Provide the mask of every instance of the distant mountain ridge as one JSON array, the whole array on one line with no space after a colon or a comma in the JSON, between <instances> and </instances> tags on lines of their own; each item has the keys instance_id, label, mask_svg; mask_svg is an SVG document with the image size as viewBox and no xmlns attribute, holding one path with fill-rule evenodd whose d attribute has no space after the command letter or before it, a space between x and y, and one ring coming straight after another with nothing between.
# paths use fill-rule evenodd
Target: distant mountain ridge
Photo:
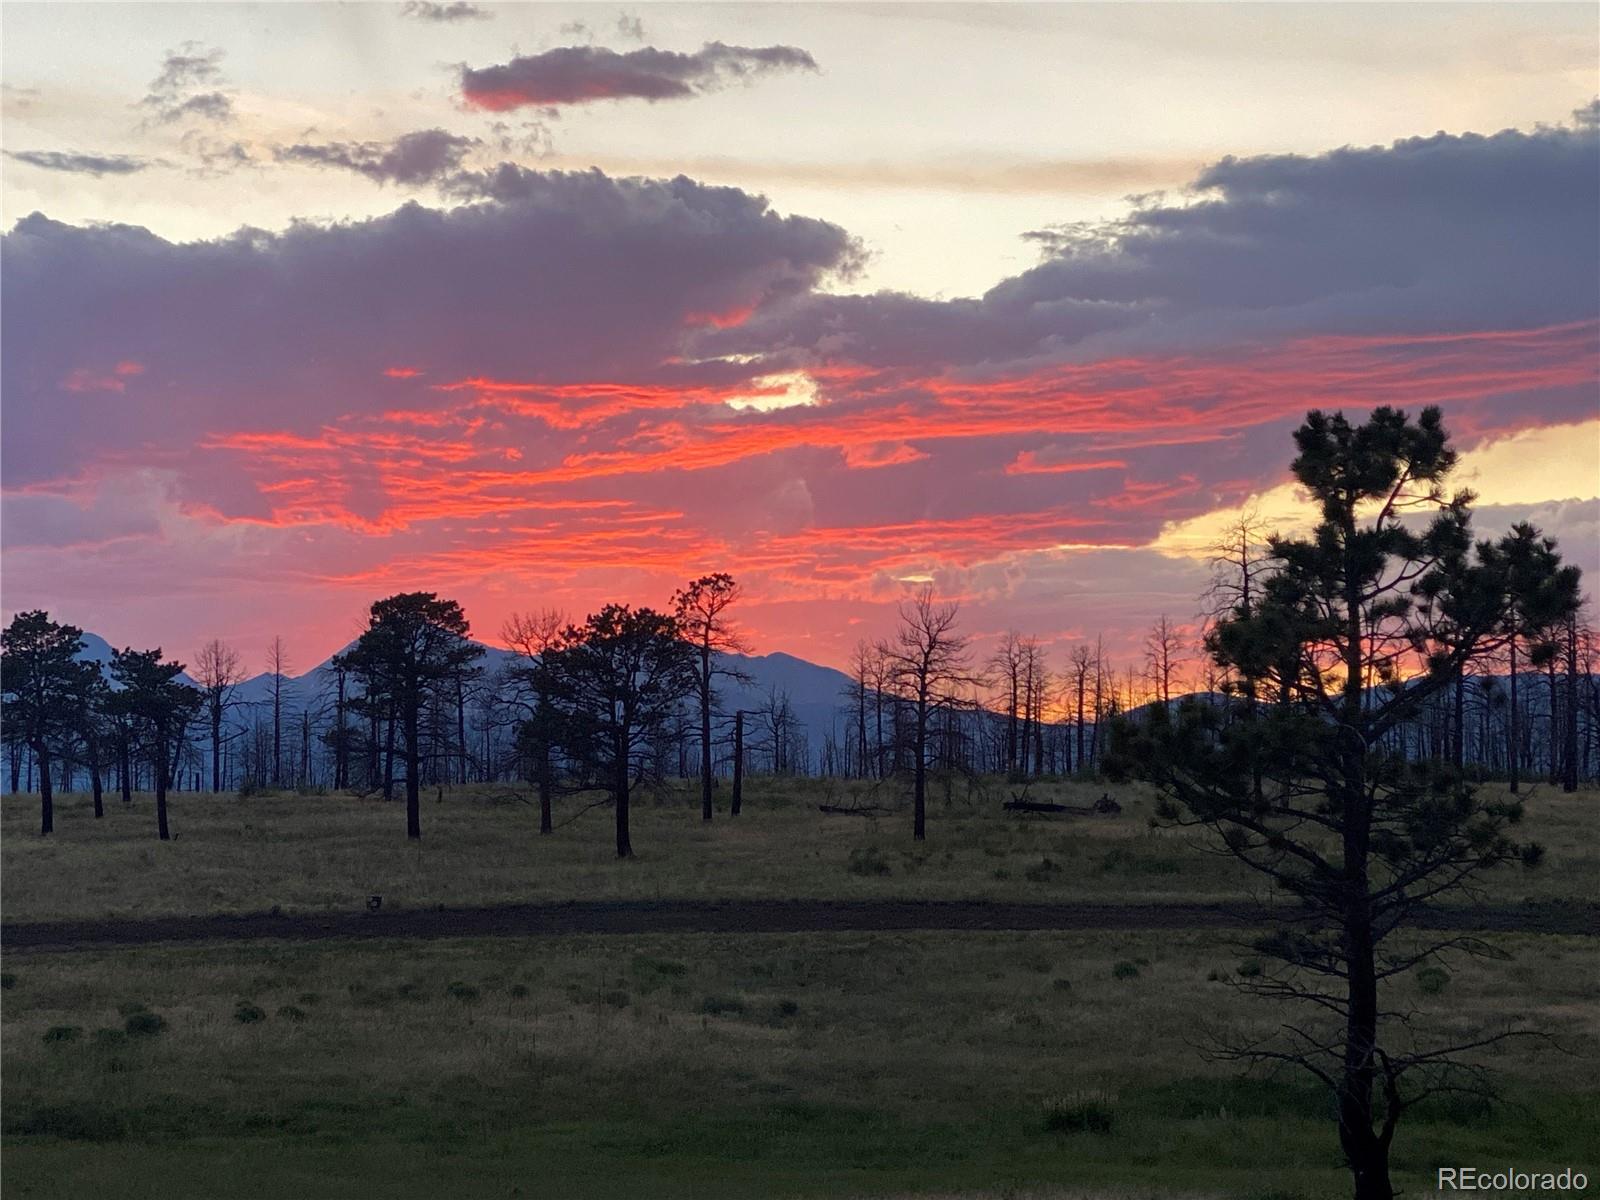
<instances>
[{"instance_id":1,"label":"distant mountain ridge","mask_svg":"<svg viewBox=\"0 0 1600 1200\"><path fill-rule=\"evenodd\" d=\"M805 728L812 753L819 751L824 733L830 732L840 719L842 696L854 684L849 675L780 651L762 655L725 655L728 665L750 677L751 683L742 684L726 679L718 679L719 708L728 714L738 709L753 710L765 703L770 693L786 693L795 716ZM284 675L283 696L295 704L331 693L331 655L312 668L297 675ZM235 703L242 707L262 708L271 702L273 676L264 672L243 679L234 692ZM114 647L101 636L86 631L82 636L85 646L80 658L109 664ZM522 657L514 651L478 643L485 651L480 663L490 675ZM164 648L166 658L187 661L190 657ZM181 678L192 685L196 682L187 671ZM335 653L345 653L353 642Z\"/></svg>"},{"instance_id":2,"label":"distant mountain ridge","mask_svg":"<svg viewBox=\"0 0 1600 1200\"><path fill-rule=\"evenodd\" d=\"M852 713L849 697L855 686L854 679L842 672L781 651L760 655L724 654L725 664L749 677L748 684L721 677L717 685L719 713L760 710L772 694L786 695L792 714L805 732L810 769L815 769L828 735L840 746L848 739ZM308 700L332 700L331 655L308 671L284 677L283 696L291 712ZM234 723L247 723L247 713L263 714L269 710L272 694L272 675L263 671L240 682L234 694L238 715ZM514 651L478 643L485 652L479 664L491 675L522 657ZM84 632L81 658L109 664L113 646L95 633ZM1545 684L1543 673L1519 671L1518 678L1531 696ZM1222 696L1198 691L1172 697L1171 710L1190 698L1219 702ZM1138 706L1129 715L1137 721L1160 703L1152 701ZM1504 684L1507 676L1488 673L1474 678ZM179 678L194 685L195 681L187 672ZM186 658L167 650L166 658ZM758 736L752 725L749 736ZM353 642L336 653L351 649ZM1004 719L997 710L994 719ZM1057 727L1069 722L1055 721Z\"/></svg>"}]
</instances>

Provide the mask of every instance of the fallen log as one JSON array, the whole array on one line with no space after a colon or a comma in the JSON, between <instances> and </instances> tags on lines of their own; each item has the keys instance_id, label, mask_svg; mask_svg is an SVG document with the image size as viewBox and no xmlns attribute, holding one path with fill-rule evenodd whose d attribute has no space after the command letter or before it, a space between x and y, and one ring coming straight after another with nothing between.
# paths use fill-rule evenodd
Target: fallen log
<instances>
[{"instance_id":1,"label":"fallen log","mask_svg":"<svg viewBox=\"0 0 1600 1200\"><path fill-rule=\"evenodd\" d=\"M1034 813L1061 813L1075 815L1089 815L1094 811L1092 808L1037 801L1017 800L1010 800L1003 803L1003 809L1010 811Z\"/></svg>"}]
</instances>

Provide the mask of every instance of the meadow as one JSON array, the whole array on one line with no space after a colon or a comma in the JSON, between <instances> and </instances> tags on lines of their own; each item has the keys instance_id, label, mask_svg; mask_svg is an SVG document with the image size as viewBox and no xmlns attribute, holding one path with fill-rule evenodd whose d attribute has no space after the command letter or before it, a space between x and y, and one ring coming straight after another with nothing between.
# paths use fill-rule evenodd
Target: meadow
<instances>
[{"instance_id":1,"label":"meadow","mask_svg":"<svg viewBox=\"0 0 1600 1200\"><path fill-rule=\"evenodd\" d=\"M18 1196L227 1197L684 1197L968 1195L1152 1195L1331 1198L1347 1193L1324 1095L1295 1076L1243 1078L1199 1052L1207 1030L1254 1028L1280 1015L1229 990L1226 980L1252 965L1214 935L920 934L546 938L417 943L157 947L16 956L6 965L6 1194ZM1518 1017L1558 1037L1496 1054L1508 1102L1442 1101L1414 1115L1396 1146L1397 1182L1417 1191L1435 1165L1462 1162L1584 1162L1600 1139L1593 1071L1600 1021L1591 1003L1597 956L1590 938L1495 937L1505 959L1456 964L1440 991L1402 994L1442 1031L1466 1031Z\"/></svg>"},{"instance_id":2,"label":"meadow","mask_svg":"<svg viewBox=\"0 0 1600 1200\"><path fill-rule=\"evenodd\" d=\"M752 779L740 817L727 814L724 794L716 820L702 822L696 792L682 785L636 803L633 814L634 859L615 859L610 810L580 796L557 806L555 833L541 838L527 795L505 787L471 787L430 793L424 803L421 842L407 843L402 803L344 795L174 793L169 800L174 841L156 841L152 797L137 793L130 805L108 796L104 819L94 820L87 796L58 799L56 835L40 839L36 798L7 795L0 803L0 896L6 921L182 914L358 910L376 893L388 910L580 899L973 899L1149 903L1230 900L1258 891L1258 881L1225 856L1205 853L1201 834L1149 828L1154 798L1142 787L1071 781L1033 783L1027 798L1084 807L1109 794L1122 806L1118 815L1018 815L1000 806L1021 788L998 781L957 782L932 788L928 840L918 845L911 837L909 810L868 816L822 814L818 805L897 805L889 789L812 780ZM1600 794L1529 788L1523 835L1541 842L1547 853L1537 869L1505 868L1486 876L1484 897L1497 903L1594 899L1600 887L1600 850L1593 835Z\"/></svg>"},{"instance_id":3,"label":"meadow","mask_svg":"<svg viewBox=\"0 0 1600 1200\"><path fill-rule=\"evenodd\" d=\"M5 1186L7 1196L310 1200L541 1197L923 1197L950 1200L1126 1200L1174 1197L1321 1200L1349 1194L1325 1094L1297 1075L1251 1074L1207 1057L1210 1037L1273 1028L1285 1012L1229 987L1256 970L1245 930L1168 932L631 934L394 941L164 944L7 953L3 981ZM632 862L610 855L610 813L595 807L540 838L535 810L504 789L463 789L428 798L420 846L405 843L402 805L339 795L174 796L172 843L155 841L149 797L109 801L98 823L78 796L61 801L56 836L39 839L30 797L2 802L5 923L72 917L359 909L373 892L399 908L581 898L942 898L1141 903L1243 897L1251 882L1180 834L1149 830L1150 795L1083 781L1035 785L1029 797L1086 806L1110 790L1123 808L1117 815L1034 817L1001 812L1008 786L937 794L925 845L912 843L907 815L827 816L816 805L882 799L808 781L752 780L743 814L703 824L691 793L675 790L637 808ZM1474 1033L1513 1023L1549 1034L1488 1052L1504 1099L1440 1098L1408 1116L1395 1145L1396 1186L1419 1192L1440 1164L1597 1166L1600 946L1594 938L1508 932L1485 938L1496 957L1448 960L1441 975L1401 982L1392 998L1431 1034ZM1542 866L1498 872L1490 901L1594 899L1593 794L1530 796L1526 833L1548 848Z\"/></svg>"}]
</instances>

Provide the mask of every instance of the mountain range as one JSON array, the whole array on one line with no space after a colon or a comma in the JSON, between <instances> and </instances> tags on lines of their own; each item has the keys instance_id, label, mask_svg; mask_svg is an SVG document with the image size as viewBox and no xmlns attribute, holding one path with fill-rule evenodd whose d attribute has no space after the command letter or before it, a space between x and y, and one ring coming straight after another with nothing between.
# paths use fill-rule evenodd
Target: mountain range
<instances>
[{"instance_id":1,"label":"mountain range","mask_svg":"<svg viewBox=\"0 0 1600 1200\"><path fill-rule=\"evenodd\" d=\"M793 714L805 730L813 754L821 748L823 736L842 719L842 699L854 683L845 673L780 652L761 655L725 655L726 664L749 678L748 684L724 678L717 683L721 709L725 712L760 709L772 694L787 695ZM283 694L291 709L297 709L302 703L332 694L331 655L309 671L284 677ZM273 676L265 672L243 679L234 693L235 702L243 709L263 711L272 699ZM96 634L84 632L81 658L109 664L114 647ZM520 657L512 651L486 645L480 664L490 676ZM190 657L167 650L166 657L183 661ZM195 682L187 672L181 677L191 684Z\"/></svg>"}]
</instances>

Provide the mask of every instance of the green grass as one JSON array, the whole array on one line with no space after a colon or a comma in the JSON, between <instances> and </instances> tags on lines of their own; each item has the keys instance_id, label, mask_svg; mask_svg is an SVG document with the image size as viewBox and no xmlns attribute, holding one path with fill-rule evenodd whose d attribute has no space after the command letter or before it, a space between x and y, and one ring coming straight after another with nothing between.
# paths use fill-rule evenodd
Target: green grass
<instances>
[{"instance_id":1,"label":"green grass","mask_svg":"<svg viewBox=\"0 0 1600 1200\"><path fill-rule=\"evenodd\" d=\"M1252 884L1229 859L1196 853L1192 834L1150 831L1151 797L1141 789L1072 782L1036 784L1029 795L1085 806L1110 789L1124 806L1118 816L1047 818L1004 814L999 806L1012 790L1000 782L935 784L927 842L912 842L909 812L870 819L819 814L818 801L899 803L899 791L814 781L756 779L739 818L727 816L724 794L716 821L701 822L697 797L684 787L635 806L633 840L638 857L619 864L613 854L610 810L565 802L554 835L539 837L536 810L508 789L475 787L426 796L420 845L405 840L403 804L344 796L174 794L171 800L173 842L156 841L152 799L138 795L130 807L111 797L104 820L94 821L86 797L60 797L55 835L38 837L36 799L9 795L0 804L0 882L6 920L225 912L357 910L378 893L386 910L581 898L970 898L1155 902L1237 898ZM1502 868L1487 879L1487 895L1497 900L1592 898L1600 888L1600 862L1591 833L1597 794L1533 793L1523 834L1547 846L1546 862L1537 869Z\"/></svg>"},{"instance_id":2,"label":"green grass","mask_svg":"<svg viewBox=\"0 0 1600 1200\"><path fill-rule=\"evenodd\" d=\"M3 978L5 1187L9 1196L310 1200L541 1197L925 1197L929 1200L1135 1200L1182 1197L1318 1200L1349 1194L1324 1096L1295 1077L1246 1079L1198 1051L1208 1026L1268 1030L1285 1014L1230 990L1226 981L1256 969L1249 951L1219 932L608 936L411 942L155 946L8 955ZM173 797L174 842L158 843L148 796L95 822L83 797L61 798L54 837L37 837L35 800L8 796L0 805L0 875L6 921L220 912L354 910L378 892L386 910L581 898L950 898L1151 903L1239 898L1249 884L1227 860L1197 853L1183 834L1149 832L1150 795L1081 782L1035 786L1032 796L1082 805L1113 789L1124 810L1118 817L1030 818L1002 814L1005 786L935 788L926 844L911 842L908 812L875 819L821 816L817 801L846 802L863 790L803 781L754 780L743 816L702 824L694 795L679 789L635 808L635 861L613 859L609 811L599 807L540 839L535 811L504 789L472 788L426 798L421 846L405 842L403 806L345 796ZM1600 952L1593 938L1493 936L1505 960L1454 959L1397 985L1387 1000L1437 1037L1469 1037L1512 1020L1554 1036L1485 1055L1512 1102L1489 1112L1470 1104L1432 1104L1403 1124L1393 1157L1401 1190L1431 1191L1434 1167L1451 1164L1587 1164L1600 1136L1600 1017L1591 998ZM1567 797L1546 788L1530 798L1525 833L1548 847L1543 866L1491 875L1489 899L1593 899L1600 871L1591 838L1595 793Z\"/></svg>"},{"instance_id":3,"label":"green grass","mask_svg":"<svg viewBox=\"0 0 1600 1200\"><path fill-rule=\"evenodd\" d=\"M1217 934L898 934L600 937L412 943L154 947L13 956L5 1007L5 1160L7 1197L396 1197L996 1197L1275 1196L1319 1200L1348 1193L1323 1095L1298 1078L1244 1079L1195 1050L1203 1026L1219 1020L1247 1030L1280 1017L1206 977L1238 956ZM1458 961L1443 996L1407 984L1394 998L1441 1033L1470 1031L1516 1015L1559 1038L1490 1057L1515 1103L1492 1112L1441 1104L1403 1126L1396 1148L1397 1183L1418 1192L1438 1162L1584 1163L1600 1132L1592 1065L1600 1044L1600 1018L1590 1001L1598 950L1588 938L1495 937L1507 959ZM121 1030L122 1009L161 1016L167 1026L155 1037L45 1042L50 1027ZM1052 1111L1080 1112L1087 1103L1107 1117L1054 1123ZM1137 978L1114 978L1116 962L1142 962ZM247 1023L234 1017L242 1002L267 1014Z\"/></svg>"}]
</instances>

